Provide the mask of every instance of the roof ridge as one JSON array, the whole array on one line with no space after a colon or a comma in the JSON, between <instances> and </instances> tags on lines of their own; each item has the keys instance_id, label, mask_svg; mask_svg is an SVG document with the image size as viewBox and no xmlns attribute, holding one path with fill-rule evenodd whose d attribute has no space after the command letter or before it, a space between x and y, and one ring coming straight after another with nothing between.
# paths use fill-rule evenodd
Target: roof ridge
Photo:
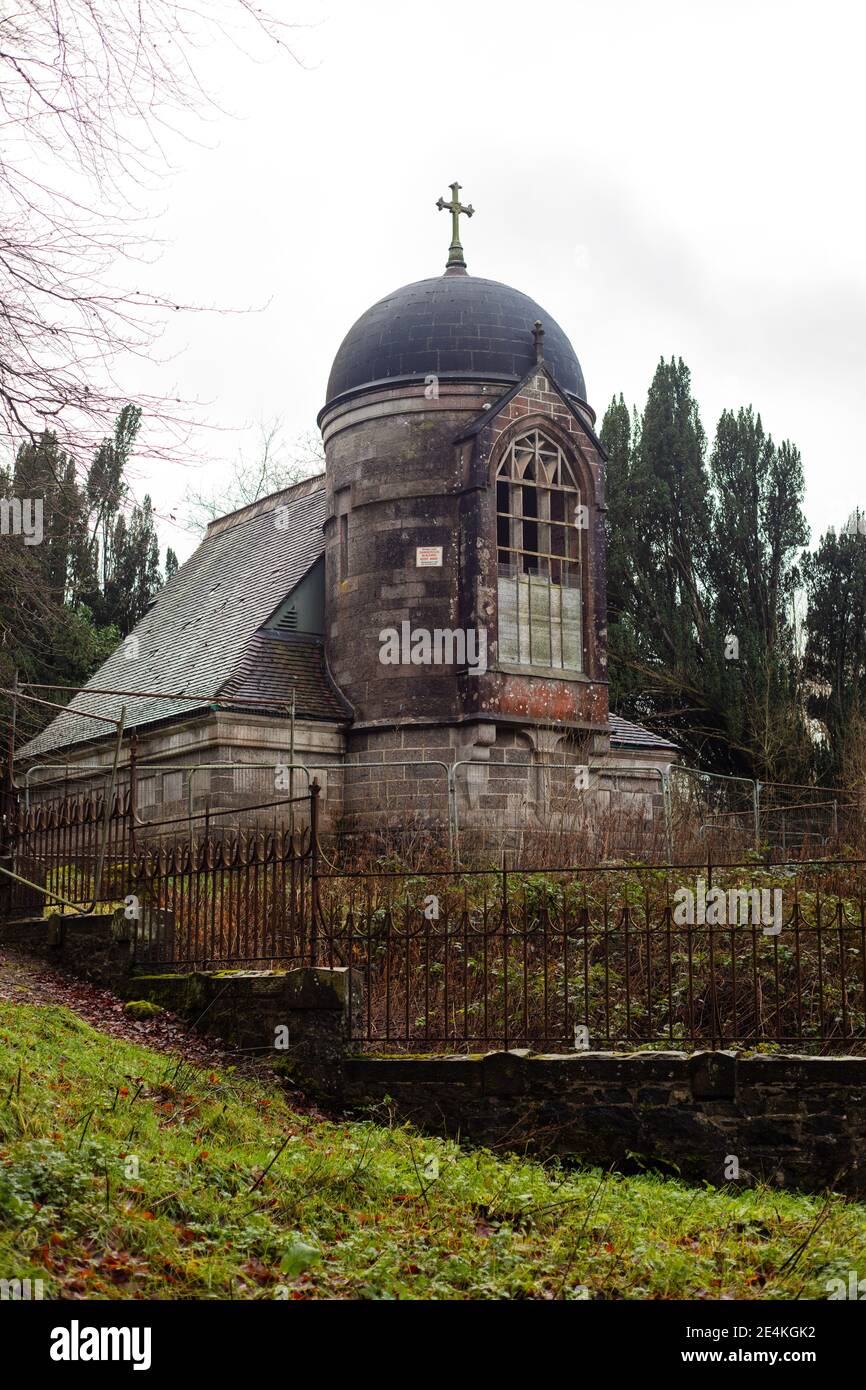
<instances>
[{"instance_id":1,"label":"roof ridge","mask_svg":"<svg viewBox=\"0 0 866 1390\"><path fill-rule=\"evenodd\" d=\"M287 487L257 500L210 522L205 533L205 538L209 538L268 511L273 510L284 501L291 501L323 489L325 477L324 470Z\"/></svg>"}]
</instances>

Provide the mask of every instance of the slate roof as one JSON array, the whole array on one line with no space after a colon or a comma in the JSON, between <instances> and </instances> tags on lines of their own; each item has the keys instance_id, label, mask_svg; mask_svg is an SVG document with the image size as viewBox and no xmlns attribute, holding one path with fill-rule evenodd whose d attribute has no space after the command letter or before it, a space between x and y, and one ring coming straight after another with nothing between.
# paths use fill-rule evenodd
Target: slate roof
<instances>
[{"instance_id":1,"label":"slate roof","mask_svg":"<svg viewBox=\"0 0 866 1390\"><path fill-rule=\"evenodd\" d=\"M244 702L244 708L248 710L255 705L255 700L263 700L262 711L273 713L273 700L290 701L292 688L295 692L296 713L316 718L344 720L351 716L351 709L335 687L326 669L323 645L320 639L259 632L252 639L234 673L220 690L221 698L231 700L232 695Z\"/></svg>"},{"instance_id":2,"label":"slate roof","mask_svg":"<svg viewBox=\"0 0 866 1390\"><path fill-rule=\"evenodd\" d=\"M127 727L140 727L207 707L242 662L257 631L322 553L325 498L323 475L306 481L212 523L199 547L169 581L130 635L139 640L137 659L126 657L127 643L120 645L63 713L18 753L26 759L69 745L105 737L109 727L80 715L81 710L116 718L125 702ZM156 694L127 698L89 693L89 689L142 690ZM191 693L190 700L165 699L162 695Z\"/></svg>"},{"instance_id":3,"label":"slate roof","mask_svg":"<svg viewBox=\"0 0 866 1390\"><path fill-rule=\"evenodd\" d=\"M612 745L656 749L675 750L679 746L638 724L611 713L609 717L609 726Z\"/></svg>"},{"instance_id":4,"label":"slate roof","mask_svg":"<svg viewBox=\"0 0 866 1390\"><path fill-rule=\"evenodd\" d=\"M349 330L334 359L326 393L328 405L344 394L373 385L436 376L493 380L509 384L520 381L536 361L533 325L539 319L544 326L543 353L562 389L581 400L586 400L586 387L580 364L570 341L553 317L529 296L503 283L462 274L429 278L399 288L370 307Z\"/></svg>"},{"instance_id":5,"label":"slate roof","mask_svg":"<svg viewBox=\"0 0 866 1390\"><path fill-rule=\"evenodd\" d=\"M127 659L123 643L92 678L81 694L41 733L18 752L21 759L40 757L60 748L105 737L109 727L82 716L80 710L115 718L125 703L127 728L154 724L206 708L215 698L241 707L276 713L268 701L286 701L286 712L295 688L297 716L346 721L352 712L329 676L320 639L259 630L323 553L324 479L320 475L211 523L200 546L158 594L154 604L132 631L140 646L137 660ZM611 713L608 721L613 746L673 750L676 745L635 723ZM98 695L100 689L155 692L144 696ZM187 692L190 699L168 699Z\"/></svg>"}]
</instances>

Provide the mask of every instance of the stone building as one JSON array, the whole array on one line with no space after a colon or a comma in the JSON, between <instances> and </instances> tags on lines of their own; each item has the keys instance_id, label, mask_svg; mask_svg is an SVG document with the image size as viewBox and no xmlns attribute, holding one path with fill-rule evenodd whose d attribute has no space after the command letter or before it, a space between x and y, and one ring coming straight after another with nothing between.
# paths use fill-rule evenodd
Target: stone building
<instances>
[{"instance_id":1,"label":"stone building","mask_svg":"<svg viewBox=\"0 0 866 1390\"><path fill-rule=\"evenodd\" d=\"M200 547L158 595L150 610L73 703L22 750L20 766L36 790L92 774L111 757L114 735L85 715L124 716L127 751L134 733L140 816L274 799L275 788L303 788L309 770L322 783L328 823L353 828L434 823L467 829L579 824L615 803L647 821L659 807L664 771L677 756L672 744L609 713L606 647L605 542L605 458L578 358L565 333L546 310L516 288L468 274L458 233L459 185L447 204L454 231L444 274L405 286L374 304L351 328L335 355L319 420L327 460L324 473L212 523Z\"/></svg>"}]
</instances>

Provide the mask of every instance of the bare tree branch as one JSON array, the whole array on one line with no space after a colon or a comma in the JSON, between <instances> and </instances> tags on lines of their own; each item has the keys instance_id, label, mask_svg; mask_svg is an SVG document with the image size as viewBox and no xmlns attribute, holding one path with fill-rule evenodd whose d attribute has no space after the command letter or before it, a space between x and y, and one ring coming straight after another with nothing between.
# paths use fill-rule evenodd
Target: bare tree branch
<instances>
[{"instance_id":1,"label":"bare tree branch","mask_svg":"<svg viewBox=\"0 0 866 1390\"><path fill-rule=\"evenodd\" d=\"M181 440L185 424L179 403L143 397L131 383L116 380L122 364L152 358L167 315L193 306L137 288L142 265L153 259L152 211L154 191L169 168L168 142L180 133L191 139L193 123L216 108L199 75L207 52L218 43L232 43L257 60L282 51L298 62L287 41L291 27L247 0L3 0L0 12L0 431L12 439L34 438L48 425L65 446L86 453L106 434L123 403L134 397L150 419L169 426L165 439Z\"/></svg>"},{"instance_id":2,"label":"bare tree branch","mask_svg":"<svg viewBox=\"0 0 866 1390\"><path fill-rule=\"evenodd\" d=\"M259 423L259 441L257 457L250 459L241 454L232 467L231 479L206 492L189 489L184 499L189 527L202 533L210 521L239 509L324 470L324 452L319 435L306 434L289 444L283 439L281 418L276 417L270 421Z\"/></svg>"}]
</instances>

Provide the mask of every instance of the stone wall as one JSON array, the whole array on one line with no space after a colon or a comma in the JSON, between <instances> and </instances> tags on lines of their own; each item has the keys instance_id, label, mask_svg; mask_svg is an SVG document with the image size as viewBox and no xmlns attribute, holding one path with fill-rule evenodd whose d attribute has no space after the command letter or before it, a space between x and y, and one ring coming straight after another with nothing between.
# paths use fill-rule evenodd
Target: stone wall
<instances>
[{"instance_id":1,"label":"stone wall","mask_svg":"<svg viewBox=\"0 0 866 1390\"><path fill-rule=\"evenodd\" d=\"M0 945L11 945L46 960L52 966L67 970L94 984L122 993L133 968L133 944L128 923L122 908L113 914L52 915L46 918L0 924Z\"/></svg>"},{"instance_id":2,"label":"stone wall","mask_svg":"<svg viewBox=\"0 0 866 1390\"><path fill-rule=\"evenodd\" d=\"M343 1063L350 1050L350 1036L360 1030L361 982L356 976L351 989L348 968L251 971L136 973L129 924L121 910L113 915L63 916L0 924L0 946L13 946L129 1000L144 1000L188 1018L191 1027L214 1035L253 1058L267 1061L271 1066L312 1093L333 1099L342 1095Z\"/></svg>"},{"instance_id":3,"label":"stone wall","mask_svg":"<svg viewBox=\"0 0 866 1390\"><path fill-rule=\"evenodd\" d=\"M265 1061L313 1093L334 1097L342 1093L343 1062L348 1050L350 1031L349 1016L350 1000L349 971L345 968L325 969L307 968L289 971L230 971L207 973L136 975L128 982L127 993L136 998L148 1000L189 1018L196 1028L215 1035L249 1055ZM351 994L351 1007L358 1009L362 995L357 979Z\"/></svg>"},{"instance_id":4,"label":"stone wall","mask_svg":"<svg viewBox=\"0 0 866 1390\"><path fill-rule=\"evenodd\" d=\"M753 1183L759 1180L809 1191L831 1187L860 1196L866 1192L866 1058L824 1058L789 1056L739 1056L728 1052L604 1054L600 1052L541 1057L512 1051L471 1057L386 1059L358 1057L346 1059L344 1100L357 1108L388 1102L401 1116L428 1130L482 1145L557 1155L596 1165L627 1170L649 1166L696 1181Z\"/></svg>"},{"instance_id":5,"label":"stone wall","mask_svg":"<svg viewBox=\"0 0 866 1390\"><path fill-rule=\"evenodd\" d=\"M290 721L285 718L211 710L136 735L137 786L136 815L144 823L177 819L177 825L165 828L164 834L183 836L188 830L186 818L191 801L193 813L251 806L288 796L287 787L276 788L275 770L290 763ZM35 806L63 795L101 795L109 783L114 747L106 740L52 754L33 764L29 781L29 803ZM324 791L332 790L326 804L337 813L341 791L341 773L345 750L345 732L336 722L297 719L294 732L294 763L316 769L307 776L299 768L294 774L293 795L305 796L311 777L317 777ZM117 785L124 792L129 786L130 738L125 741ZM230 817L226 823L235 824L244 817ZM25 769L19 769L19 779L24 785ZM261 819L257 809L249 819ZM140 839L147 839L146 827L140 833ZM303 821L303 807L295 813Z\"/></svg>"},{"instance_id":6,"label":"stone wall","mask_svg":"<svg viewBox=\"0 0 866 1390\"><path fill-rule=\"evenodd\" d=\"M120 915L54 918L0 926L0 943L18 946L132 999L146 999L188 1017L191 1024L269 1063L297 1085L356 1111L388 1109L426 1130L485 1146L553 1155L593 1165L629 1170L651 1167L695 1181L753 1183L761 1180L806 1191L832 1188L861 1196L866 1194L866 1058L744 1055L730 1052L536 1055L521 1051L469 1056L390 1058L354 1055L352 1039L361 1033L362 982L345 968L135 975L127 923Z\"/></svg>"},{"instance_id":7,"label":"stone wall","mask_svg":"<svg viewBox=\"0 0 866 1390\"><path fill-rule=\"evenodd\" d=\"M604 599L604 463L590 425L570 409L539 370L513 397L495 385L444 382L430 400L423 385L373 389L323 412L328 510L326 525L327 651L332 674L356 711L347 749L353 755L357 738L367 732L436 722L445 727L494 721L519 728L549 726L606 736L607 716ZM497 624L495 463L506 434L525 427L548 424L576 464L591 514L584 600L585 671L569 675L498 666ZM488 671L479 673L460 664L382 663L380 633L386 629L401 631L404 623L411 627L488 633ZM441 566L418 567L417 547L441 547ZM463 432L477 422L478 434Z\"/></svg>"},{"instance_id":8,"label":"stone wall","mask_svg":"<svg viewBox=\"0 0 866 1390\"><path fill-rule=\"evenodd\" d=\"M599 857L625 849L665 857L665 809L661 771L653 762L610 747L607 738L597 734L580 736L567 730L521 729L487 720L453 725L410 724L403 727L351 734L351 754L340 774L330 774L322 803L329 813L326 826L340 825L361 836L433 830L444 845L449 820L449 770L453 770L453 800L450 810L465 863L504 849L530 855L554 843L563 862L583 845ZM588 788L576 791L576 771L581 766L589 769Z\"/></svg>"}]
</instances>

